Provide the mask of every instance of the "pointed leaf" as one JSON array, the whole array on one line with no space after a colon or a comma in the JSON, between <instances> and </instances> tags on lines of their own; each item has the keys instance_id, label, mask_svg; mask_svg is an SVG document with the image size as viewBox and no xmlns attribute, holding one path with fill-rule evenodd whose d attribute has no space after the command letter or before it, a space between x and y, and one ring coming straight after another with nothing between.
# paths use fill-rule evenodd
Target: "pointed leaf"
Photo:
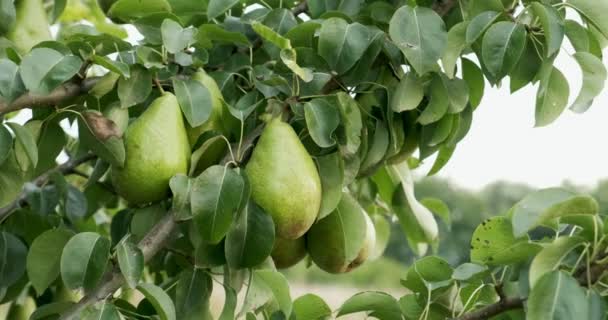
<instances>
[{"instance_id":1,"label":"pointed leaf","mask_svg":"<svg viewBox=\"0 0 608 320\"><path fill-rule=\"evenodd\" d=\"M226 236L225 249L226 260L229 266L234 269L249 268L253 267L261 263L270 256L275 238L275 231L274 224L271 217L252 201L250 201L240 214L236 223Z\"/></svg>"},{"instance_id":2,"label":"pointed leaf","mask_svg":"<svg viewBox=\"0 0 608 320\"><path fill-rule=\"evenodd\" d=\"M567 4L572 7L576 10L594 26L598 29L601 34L606 38L608 38L608 3L604 1L582 0L567 0Z\"/></svg>"},{"instance_id":3,"label":"pointed leaf","mask_svg":"<svg viewBox=\"0 0 608 320\"><path fill-rule=\"evenodd\" d=\"M16 123L8 122L6 124L11 128L15 136L17 143L15 147L15 151L20 165L24 171L27 171L23 168L33 168L37 166L38 160L38 148L36 144L36 140L30 131L24 127ZM29 163L23 163L22 159L20 159L20 154L24 154L26 158Z\"/></svg>"},{"instance_id":4,"label":"pointed leaf","mask_svg":"<svg viewBox=\"0 0 608 320\"><path fill-rule=\"evenodd\" d=\"M466 31L466 43L470 45L477 41L496 20L500 16L500 12L490 11L486 11L475 16L471 21Z\"/></svg>"},{"instance_id":5,"label":"pointed leaf","mask_svg":"<svg viewBox=\"0 0 608 320\"><path fill-rule=\"evenodd\" d=\"M96 233L90 232L83 232L75 235L69 240L63 249L60 265L61 276L66 287L73 290L83 288L88 291L96 287L103 275L109 258L110 250L110 241Z\"/></svg>"},{"instance_id":6,"label":"pointed leaf","mask_svg":"<svg viewBox=\"0 0 608 320\"><path fill-rule=\"evenodd\" d=\"M224 13L230 9L238 3L239 3L239 0L210 0L208 5L207 8L207 16L209 19L213 19Z\"/></svg>"},{"instance_id":7,"label":"pointed leaf","mask_svg":"<svg viewBox=\"0 0 608 320\"><path fill-rule=\"evenodd\" d=\"M591 105L594 99L601 94L608 76L608 72L602 61L602 60L591 54L586 52L578 52L573 55L580 66L583 74L583 82L581 90L575 101L570 108L572 111L579 113L585 112Z\"/></svg>"},{"instance_id":8,"label":"pointed leaf","mask_svg":"<svg viewBox=\"0 0 608 320\"><path fill-rule=\"evenodd\" d=\"M531 320L556 320L579 319L589 319L588 314L588 305L586 297L585 290L579 285L577 281L568 274L562 271L555 271L546 274L538 280L531 292L527 300L527 312L526 319Z\"/></svg>"},{"instance_id":9,"label":"pointed leaf","mask_svg":"<svg viewBox=\"0 0 608 320\"><path fill-rule=\"evenodd\" d=\"M442 57L442 64L447 76L450 78L454 77L457 61L460 56L462 52L467 46L466 37L466 32L470 22L461 22L452 27L449 31L448 34L446 49Z\"/></svg>"},{"instance_id":10,"label":"pointed leaf","mask_svg":"<svg viewBox=\"0 0 608 320\"><path fill-rule=\"evenodd\" d=\"M19 67L12 61L8 59L2 59L0 62L0 95L6 102L11 103L25 92L25 87L22 80L21 76L19 72Z\"/></svg>"},{"instance_id":11,"label":"pointed leaf","mask_svg":"<svg viewBox=\"0 0 608 320\"><path fill-rule=\"evenodd\" d=\"M367 291L365 292L359 293L350 298L341 306L337 315L338 318L344 315L365 311L370 313L372 317L385 320L402 320L401 310L397 301L395 298L386 293L382 292Z\"/></svg>"},{"instance_id":12,"label":"pointed leaf","mask_svg":"<svg viewBox=\"0 0 608 320\"><path fill-rule=\"evenodd\" d=\"M523 25L505 21L501 21L491 26L485 34L483 38L482 47L482 55L484 63L489 73L493 75L498 81L510 72L519 60L524 50L526 42L526 30Z\"/></svg>"},{"instance_id":13,"label":"pointed leaf","mask_svg":"<svg viewBox=\"0 0 608 320\"><path fill-rule=\"evenodd\" d=\"M27 268L28 276L38 295L41 295L57 277L60 273L60 266L61 254L65 245L73 235L73 232L60 228L46 231L36 238L32 244L28 253L27 260Z\"/></svg>"},{"instance_id":14,"label":"pointed leaf","mask_svg":"<svg viewBox=\"0 0 608 320\"><path fill-rule=\"evenodd\" d=\"M177 320L176 314L175 307L171 298L164 290L159 287L149 283L143 283L137 286L137 290L141 292L144 296L152 305L160 317L161 320Z\"/></svg>"},{"instance_id":15,"label":"pointed leaf","mask_svg":"<svg viewBox=\"0 0 608 320\"><path fill-rule=\"evenodd\" d=\"M18 281L24 273L26 269L26 263L27 249L21 240L11 233L4 232L0 232L0 286L7 287Z\"/></svg>"},{"instance_id":16,"label":"pointed leaf","mask_svg":"<svg viewBox=\"0 0 608 320\"><path fill-rule=\"evenodd\" d=\"M571 251L580 246L584 245L584 239L579 237L560 237L544 247L534 258L530 266L529 277L530 287L533 288L539 279L545 274L558 269Z\"/></svg>"},{"instance_id":17,"label":"pointed leaf","mask_svg":"<svg viewBox=\"0 0 608 320\"><path fill-rule=\"evenodd\" d=\"M202 269L195 268L191 270L185 270L180 274L176 289L175 304L177 319L197 319L203 318L209 307L209 299L210 299L213 287L213 282L211 277L208 272Z\"/></svg>"},{"instance_id":18,"label":"pointed leaf","mask_svg":"<svg viewBox=\"0 0 608 320\"><path fill-rule=\"evenodd\" d=\"M79 57L71 55L64 55L52 49L46 48L35 48L23 58L20 69L20 73L25 86L30 92L43 95L49 93L76 74L82 65L82 61Z\"/></svg>"},{"instance_id":19,"label":"pointed leaf","mask_svg":"<svg viewBox=\"0 0 608 320\"><path fill-rule=\"evenodd\" d=\"M336 142L334 135L334 132L340 123L340 119L339 110L326 99L320 98L316 98L304 104L304 110L306 122L310 135L315 143L320 147L325 148L333 146Z\"/></svg>"},{"instance_id":20,"label":"pointed leaf","mask_svg":"<svg viewBox=\"0 0 608 320\"><path fill-rule=\"evenodd\" d=\"M344 20L340 18L329 18L323 22L320 30L318 50L319 55L324 58L330 67L339 74L342 74L349 70L361 57L371 42L370 31L366 26L358 23L349 24Z\"/></svg>"},{"instance_id":21,"label":"pointed leaf","mask_svg":"<svg viewBox=\"0 0 608 320\"><path fill-rule=\"evenodd\" d=\"M544 31L545 40L546 56L549 57L556 53L560 50L564 36L564 22L562 17L558 11L554 7L537 2L533 2L530 6L532 13L539 19Z\"/></svg>"},{"instance_id":22,"label":"pointed leaf","mask_svg":"<svg viewBox=\"0 0 608 320\"><path fill-rule=\"evenodd\" d=\"M120 78L118 82L118 94L123 108L127 108L140 103L144 101L152 91L152 75L150 71L142 67L132 66L131 75L129 78Z\"/></svg>"},{"instance_id":23,"label":"pointed leaf","mask_svg":"<svg viewBox=\"0 0 608 320\"><path fill-rule=\"evenodd\" d=\"M335 151L335 153L330 154L316 158L323 192L322 194L321 205L317 219L319 220L330 214L338 205L342 196L342 191L344 180L344 165L343 160L339 153Z\"/></svg>"},{"instance_id":24,"label":"pointed leaf","mask_svg":"<svg viewBox=\"0 0 608 320\"><path fill-rule=\"evenodd\" d=\"M399 112L416 109L422 101L424 97L424 89L417 76L412 71L403 77L397 86L391 98L391 109L395 112Z\"/></svg>"},{"instance_id":25,"label":"pointed leaf","mask_svg":"<svg viewBox=\"0 0 608 320\"><path fill-rule=\"evenodd\" d=\"M116 249L119 267L129 286L129 287L134 288L136 287L143 273L144 265L144 258L141 249L137 247L130 235L128 235L117 244Z\"/></svg>"},{"instance_id":26,"label":"pointed leaf","mask_svg":"<svg viewBox=\"0 0 608 320\"><path fill-rule=\"evenodd\" d=\"M174 79L173 82L173 86L178 102L185 117L191 127L198 127L207 121L211 115L212 111L213 99L211 93L208 88L204 86L201 82L191 79L184 80Z\"/></svg>"}]
</instances>

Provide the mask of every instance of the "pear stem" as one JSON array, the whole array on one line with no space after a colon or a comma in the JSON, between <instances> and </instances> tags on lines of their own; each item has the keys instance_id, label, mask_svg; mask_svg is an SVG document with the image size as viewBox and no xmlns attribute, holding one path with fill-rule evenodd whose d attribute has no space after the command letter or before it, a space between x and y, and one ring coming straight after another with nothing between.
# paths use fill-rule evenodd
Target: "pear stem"
<instances>
[{"instance_id":1,"label":"pear stem","mask_svg":"<svg viewBox=\"0 0 608 320\"><path fill-rule=\"evenodd\" d=\"M161 93L161 94L165 94L165 90L163 89L162 85L157 77L156 76L153 80L155 84Z\"/></svg>"}]
</instances>

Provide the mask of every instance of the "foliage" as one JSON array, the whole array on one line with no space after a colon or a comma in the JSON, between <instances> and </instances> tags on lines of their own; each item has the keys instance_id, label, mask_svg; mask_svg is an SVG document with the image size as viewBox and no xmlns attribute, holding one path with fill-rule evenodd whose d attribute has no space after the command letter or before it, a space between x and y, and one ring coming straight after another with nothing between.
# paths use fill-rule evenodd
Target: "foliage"
<instances>
[{"instance_id":1,"label":"foliage","mask_svg":"<svg viewBox=\"0 0 608 320\"><path fill-rule=\"evenodd\" d=\"M432 155L437 155L429 176L441 170L467 134L487 83L497 87L509 78L512 93L528 85L538 84L535 114L536 126L550 125L569 106L575 112L585 112L603 88L607 73L601 57L608 40L608 2L593 0L435 0L252 1L240 0L61 0L0 0L0 270L0 301L11 302L11 317L77 319L199 319L210 318L208 302L213 280L225 287L226 301L220 319L317 319L363 312L380 319L542 319L605 319L606 231L595 198L559 188L530 193L504 214L482 222L471 235L471 262L456 266L428 253L437 248L441 235L436 218L450 224L449 207L436 198L416 198L412 170ZM292 300L287 279L273 266L272 244L306 233L317 217L313 229L331 222L341 226L314 249L342 248L345 252L320 256L341 259L338 273L350 270L384 252L390 230L386 220L398 219L412 252L421 257L405 270L401 284L412 292L398 299L379 291L359 292L333 313L319 297L308 295ZM572 56L583 71L583 89L571 100L568 81L553 63L567 37L576 52ZM348 197L350 214L366 218L358 223L343 223L342 200ZM135 27L142 37L138 43L125 41L126 26ZM26 123L15 121L19 110L32 109ZM294 203L308 215L304 218L290 208ZM48 23L56 23L56 37L52 38ZM237 310L237 293L246 295ZM255 168L247 167L253 152ZM67 129L78 126L78 135Z\"/></svg>"}]
</instances>

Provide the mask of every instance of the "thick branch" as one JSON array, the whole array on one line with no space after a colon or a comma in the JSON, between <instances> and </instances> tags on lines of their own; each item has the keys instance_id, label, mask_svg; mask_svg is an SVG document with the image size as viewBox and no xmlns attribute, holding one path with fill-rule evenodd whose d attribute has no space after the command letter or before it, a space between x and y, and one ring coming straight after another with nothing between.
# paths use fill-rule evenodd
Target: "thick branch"
<instances>
[{"instance_id":1,"label":"thick branch","mask_svg":"<svg viewBox=\"0 0 608 320\"><path fill-rule=\"evenodd\" d=\"M100 285L94 290L82 298L79 302L68 309L61 315L60 320L64 320L79 319L81 313L85 308L114 294L123 284L125 280L117 266L115 266L105 274ZM138 244L139 249L143 252L144 263L146 263L157 254L160 249L164 247L177 227L171 210L156 224Z\"/></svg>"},{"instance_id":2,"label":"thick branch","mask_svg":"<svg viewBox=\"0 0 608 320\"><path fill-rule=\"evenodd\" d=\"M505 298L496 303L466 314L456 319L459 320L481 320L488 319L492 317L507 311L517 309L523 308L523 304L526 299L520 298Z\"/></svg>"},{"instance_id":3,"label":"thick branch","mask_svg":"<svg viewBox=\"0 0 608 320\"><path fill-rule=\"evenodd\" d=\"M446 15L458 4L458 0L438 0L433 4L432 8L435 12L441 16L445 16Z\"/></svg>"},{"instance_id":4,"label":"thick branch","mask_svg":"<svg viewBox=\"0 0 608 320\"><path fill-rule=\"evenodd\" d=\"M54 106L64 101L78 96L88 91L96 84L99 78L97 77L85 79L82 83L68 82L60 86L47 95L37 95L28 93L21 96L11 103L9 104L0 100L0 114L1 114L28 108Z\"/></svg>"},{"instance_id":5,"label":"thick branch","mask_svg":"<svg viewBox=\"0 0 608 320\"><path fill-rule=\"evenodd\" d=\"M96 156L92 154L87 154L83 156L78 158L72 159L60 165L55 168L48 171L36 178L32 183L37 186L41 186L47 183L54 172L58 172L65 175L71 173L75 168L84 163L96 158ZM12 212L22 206L26 199L26 193L24 189L19 196L13 201L5 207L0 208L0 222L4 221Z\"/></svg>"}]
</instances>

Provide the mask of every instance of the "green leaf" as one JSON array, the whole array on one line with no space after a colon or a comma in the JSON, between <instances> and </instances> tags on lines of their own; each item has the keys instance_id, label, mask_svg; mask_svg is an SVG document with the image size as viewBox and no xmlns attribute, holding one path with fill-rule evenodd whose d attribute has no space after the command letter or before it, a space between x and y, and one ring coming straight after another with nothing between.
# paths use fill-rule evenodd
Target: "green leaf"
<instances>
[{"instance_id":1,"label":"green leaf","mask_svg":"<svg viewBox=\"0 0 608 320\"><path fill-rule=\"evenodd\" d=\"M447 43L448 37L443 20L436 12L429 8L419 6L414 8L407 6L403 6L394 13L389 25L389 32L390 36L394 42L401 50L409 63L419 75L435 70L438 60L442 57Z\"/></svg>"},{"instance_id":2,"label":"green leaf","mask_svg":"<svg viewBox=\"0 0 608 320\"><path fill-rule=\"evenodd\" d=\"M66 287L73 290L84 287L85 291L89 291L97 286L102 277L109 259L111 241L93 232L84 232L75 235L69 240L63 249L61 257L60 266L61 276Z\"/></svg>"},{"instance_id":3,"label":"green leaf","mask_svg":"<svg viewBox=\"0 0 608 320\"><path fill-rule=\"evenodd\" d=\"M430 92L430 100L428 104L422 113L418 117L417 121L423 125L427 125L439 121L447 113L450 105L449 96L447 89L443 82L442 77L436 74L433 78L429 88Z\"/></svg>"},{"instance_id":4,"label":"green leaf","mask_svg":"<svg viewBox=\"0 0 608 320\"><path fill-rule=\"evenodd\" d=\"M536 82L538 73L544 63L541 59L541 53L537 51L534 41L531 37L529 37L526 44L524 51L519 61L514 68L509 74L510 78L510 89L512 94L532 82Z\"/></svg>"},{"instance_id":5,"label":"green leaf","mask_svg":"<svg viewBox=\"0 0 608 320\"><path fill-rule=\"evenodd\" d=\"M560 50L564 36L564 20L558 11L554 7L536 2L530 4L531 12L538 18L544 31L546 55L547 57L551 57Z\"/></svg>"},{"instance_id":6,"label":"green leaf","mask_svg":"<svg viewBox=\"0 0 608 320\"><path fill-rule=\"evenodd\" d=\"M0 286L7 287L18 281L24 273L26 269L26 264L27 248L19 238L10 233L4 232L0 232Z\"/></svg>"},{"instance_id":7,"label":"green leaf","mask_svg":"<svg viewBox=\"0 0 608 320\"><path fill-rule=\"evenodd\" d=\"M253 267L261 263L270 256L275 238L275 233L274 224L271 217L252 201L249 201L241 213L232 229L226 234L225 250L226 260L229 266L234 269L249 268Z\"/></svg>"},{"instance_id":8,"label":"green leaf","mask_svg":"<svg viewBox=\"0 0 608 320\"><path fill-rule=\"evenodd\" d=\"M482 56L485 66L490 74L494 76L497 81L501 79L513 69L519 60L524 50L526 42L526 30L523 25L505 21L501 21L491 26L485 34L483 38L482 47Z\"/></svg>"},{"instance_id":9,"label":"green leaf","mask_svg":"<svg viewBox=\"0 0 608 320\"><path fill-rule=\"evenodd\" d=\"M218 320L231 320L236 319L235 314L237 303L237 294L235 290L229 286L225 285L224 287L225 293L225 297L224 306Z\"/></svg>"},{"instance_id":10,"label":"green leaf","mask_svg":"<svg viewBox=\"0 0 608 320\"><path fill-rule=\"evenodd\" d=\"M446 73L449 78L454 78L455 70L458 58L460 57L462 52L467 46L466 37L466 33L468 29L469 22L465 21L459 23L455 25L449 30L447 39L447 43L445 51L441 59L443 67Z\"/></svg>"},{"instance_id":11,"label":"green leaf","mask_svg":"<svg viewBox=\"0 0 608 320\"><path fill-rule=\"evenodd\" d=\"M340 112L339 142L342 147L343 145L343 151L347 156L355 154L359 149L361 142L362 119L358 103L350 96L344 92L340 92L336 95L338 101L337 105Z\"/></svg>"},{"instance_id":12,"label":"green leaf","mask_svg":"<svg viewBox=\"0 0 608 320\"><path fill-rule=\"evenodd\" d=\"M336 144L336 140L334 136L334 132L340 123L340 119L339 110L326 99L322 98L316 98L304 104L304 110L306 122L310 136L317 145L323 148L331 147Z\"/></svg>"},{"instance_id":13,"label":"green leaf","mask_svg":"<svg viewBox=\"0 0 608 320\"><path fill-rule=\"evenodd\" d=\"M370 30L364 25L357 23L349 24L344 20L340 18L330 18L322 22L319 37L318 52L321 57L323 57L330 67L339 74L342 74L349 70L363 55L370 43Z\"/></svg>"},{"instance_id":14,"label":"green leaf","mask_svg":"<svg viewBox=\"0 0 608 320\"><path fill-rule=\"evenodd\" d=\"M562 271L554 271L546 274L537 281L527 300L527 310L526 319L531 320L560 320L583 319L589 319L588 314L588 305L586 297L585 290L579 285L577 281L568 274Z\"/></svg>"},{"instance_id":15,"label":"green leaf","mask_svg":"<svg viewBox=\"0 0 608 320\"><path fill-rule=\"evenodd\" d=\"M423 205L440 218L445 224L445 225L449 227L451 225L450 210L446 203L440 199L436 198L424 198L419 201Z\"/></svg>"},{"instance_id":16,"label":"green leaf","mask_svg":"<svg viewBox=\"0 0 608 320\"><path fill-rule=\"evenodd\" d=\"M233 221L236 216L245 191L245 182L244 177L233 169L218 164L207 169L199 176L193 182L191 193L191 205L192 213L200 235L204 241L211 243L218 243L228 232Z\"/></svg>"},{"instance_id":17,"label":"green leaf","mask_svg":"<svg viewBox=\"0 0 608 320\"><path fill-rule=\"evenodd\" d=\"M3 125L0 125L0 164L1 166L11 153L10 153L12 149L13 143L13 138L11 134L7 128Z\"/></svg>"},{"instance_id":18,"label":"green leaf","mask_svg":"<svg viewBox=\"0 0 608 320\"><path fill-rule=\"evenodd\" d=\"M342 196L342 191L344 180L344 165L343 160L339 153L334 153L318 157L316 159L323 192L322 194L321 205L317 219L318 220L322 219L331 213L338 205Z\"/></svg>"},{"instance_id":19,"label":"green leaf","mask_svg":"<svg viewBox=\"0 0 608 320\"><path fill-rule=\"evenodd\" d=\"M63 202L63 207L65 215L73 222L82 219L87 213L88 206L87 199L84 194L77 188L71 185L68 185L65 191Z\"/></svg>"},{"instance_id":20,"label":"green leaf","mask_svg":"<svg viewBox=\"0 0 608 320\"><path fill-rule=\"evenodd\" d=\"M150 71L140 66L132 66L131 75L129 78L120 78L118 82L118 95L121 102L121 107L126 108L130 107L145 101L152 90L152 75Z\"/></svg>"},{"instance_id":21,"label":"green leaf","mask_svg":"<svg viewBox=\"0 0 608 320\"><path fill-rule=\"evenodd\" d=\"M288 281L280 272L272 270L255 270L253 277L263 285L267 287L272 294L273 300L277 303L279 308L288 319L293 307Z\"/></svg>"},{"instance_id":22,"label":"green leaf","mask_svg":"<svg viewBox=\"0 0 608 320\"><path fill-rule=\"evenodd\" d=\"M149 283L142 283L136 287L152 305L156 311L159 316L161 320L177 320L176 314L175 307L171 298L165 291L159 287Z\"/></svg>"},{"instance_id":23,"label":"green leaf","mask_svg":"<svg viewBox=\"0 0 608 320\"><path fill-rule=\"evenodd\" d=\"M279 48L283 50L292 49L291 45L290 40L282 36L269 27L259 22L254 22L251 26L256 33L263 39L273 44Z\"/></svg>"},{"instance_id":24,"label":"green leaf","mask_svg":"<svg viewBox=\"0 0 608 320\"><path fill-rule=\"evenodd\" d=\"M424 88L419 79L413 72L408 72L401 80L397 86L391 98L391 109L395 112L401 112L416 109L421 103L424 96Z\"/></svg>"},{"instance_id":25,"label":"green leaf","mask_svg":"<svg viewBox=\"0 0 608 320\"><path fill-rule=\"evenodd\" d=\"M176 315L178 319L199 319L203 318L209 307L209 299L210 299L213 287L213 282L211 277L208 272L202 269L195 268L190 270L185 270L180 274L176 288L175 301Z\"/></svg>"},{"instance_id":26,"label":"green leaf","mask_svg":"<svg viewBox=\"0 0 608 320\"><path fill-rule=\"evenodd\" d=\"M533 259L529 271L529 277L530 287L533 288L539 279L545 274L558 269L571 251L584 244L584 239L579 237L573 236L575 237L560 237L545 246Z\"/></svg>"},{"instance_id":27,"label":"green leaf","mask_svg":"<svg viewBox=\"0 0 608 320\"><path fill-rule=\"evenodd\" d=\"M536 101L535 124L536 127L540 127L548 125L554 122L561 114L567 106L570 90L568 82L564 75L556 68L551 65L544 65L541 69L539 76L540 76L540 84L537 93Z\"/></svg>"},{"instance_id":28,"label":"green leaf","mask_svg":"<svg viewBox=\"0 0 608 320\"><path fill-rule=\"evenodd\" d=\"M295 315L295 319L300 320L298 319L321 320L326 319L331 316L332 312L331 308L327 304L323 299L318 296L314 294L306 294L297 298L293 303L293 314Z\"/></svg>"},{"instance_id":29,"label":"green leaf","mask_svg":"<svg viewBox=\"0 0 608 320\"><path fill-rule=\"evenodd\" d=\"M312 70L308 68L304 68L300 67L297 63L296 51L290 48L288 49L284 49L280 51L280 57L283 63L293 72L301 79L305 82L309 82L313 80L314 76Z\"/></svg>"},{"instance_id":30,"label":"green leaf","mask_svg":"<svg viewBox=\"0 0 608 320\"><path fill-rule=\"evenodd\" d=\"M167 0L146 0L144 4L141 0L118 0L113 3L108 12L108 16L127 21L143 17L155 13L168 11L171 12L171 6Z\"/></svg>"},{"instance_id":31,"label":"green leaf","mask_svg":"<svg viewBox=\"0 0 608 320\"><path fill-rule=\"evenodd\" d=\"M466 81L458 78L454 78L450 79L445 74L440 74L441 79L444 86L445 86L448 97L449 104L448 113L453 114L462 112L467 106L469 101L469 89Z\"/></svg>"},{"instance_id":32,"label":"green leaf","mask_svg":"<svg viewBox=\"0 0 608 320\"><path fill-rule=\"evenodd\" d=\"M207 16L209 19L213 19L217 17L227 11L233 7L238 3L239 3L239 0L210 0L208 5L207 8Z\"/></svg>"},{"instance_id":33,"label":"green leaf","mask_svg":"<svg viewBox=\"0 0 608 320\"><path fill-rule=\"evenodd\" d=\"M587 29L574 20L565 20L565 34L568 38L574 48L578 52L590 52L590 41Z\"/></svg>"},{"instance_id":34,"label":"green leaf","mask_svg":"<svg viewBox=\"0 0 608 320\"><path fill-rule=\"evenodd\" d=\"M65 245L73 235L73 232L60 228L46 231L36 238L31 246L27 256L27 272L30 280L38 295L41 295L57 277L60 273L60 268L61 254Z\"/></svg>"},{"instance_id":35,"label":"green leaf","mask_svg":"<svg viewBox=\"0 0 608 320\"><path fill-rule=\"evenodd\" d=\"M475 63L468 59L462 58L463 79L467 84L469 88L469 101L471 105L474 109L479 106L483 97L485 86L485 80L483 74L481 70Z\"/></svg>"},{"instance_id":36,"label":"green leaf","mask_svg":"<svg viewBox=\"0 0 608 320\"><path fill-rule=\"evenodd\" d=\"M530 194L516 204L509 212L512 219L513 230L516 237L521 237L534 228L546 223L551 220L565 215L582 214L588 214L593 215L598 214L599 209L597 201L593 198L586 195L582 195L560 188L548 188Z\"/></svg>"},{"instance_id":37,"label":"green leaf","mask_svg":"<svg viewBox=\"0 0 608 320\"><path fill-rule=\"evenodd\" d=\"M456 146L455 145L449 146L451 145L442 145L439 150L439 152L431 169L427 175L428 176L432 176L438 173L448 162L451 158L455 150Z\"/></svg>"},{"instance_id":38,"label":"green leaf","mask_svg":"<svg viewBox=\"0 0 608 320\"><path fill-rule=\"evenodd\" d=\"M207 121L211 115L212 111L213 99L211 93L208 88L204 86L201 82L191 79L183 80L173 79L173 87L181 109L188 123L191 127L198 127Z\"/></svg>"},{"instance_id":39,"label":"green leaf","mask_svg":"<svg viewBox=\"0 0 608 320\"><path fill-rule=\"evenodd\" d=\"M10 127L15 135L16 140L17 144L15 146L15 152L20 165L23 171L27 171L27 168L35 168L38 162L38 149L36 144L36 140L30 131L24 127L16 123L10 122L5 123Z\"/></svg>"},{"instance_id":40,"label":"green leaf","mask_svg":"<svg viewBox=\"0 0 608 320\"><path fill-rule=\"evenodd\" d=\"M130 235L128 235L118 243L116 247L116 251L119 267L129 287L134 288L136 287L143 273L144 267L144 258L142 252L133 241Z\"/></svg>"},{"instance_id":41,"label":"green leaf","mask_svg":"<svg viewBox=\"0 0 608 320\"><path fill-rule=\"evenodd\" d=\"M243 121L265 100L263 99L259 99L260 95L257 91L251 91L240 97L235 106L228 105L230 113L236 118Z\"/></svg>"},{"instance_id":42,"label":"green leaf","mask_svg":"<svg viewBox=\"0 0 608 320\"><path fill-rule=\"evenodd\" d=\"M525 236L514 236L512 222L506 217L498 216L490 219L486 220L476 228L472 236L471 245L471 261L479 264L495 266L515 263L523 261L540 250L539 245L530 243Z\"/></svg>"},{"instance_id":43,"label":"green leaf","mask_svg":"<svg viewBox=\"0 0 608 320\"><path fill-rule=\"evenodd\" d=\"M83 117L78 117L78 126L80 142L84 147L90 150L108 163L118 167L123 167L126 156L125 151L125 146L122 138L119 138L115 136L110 137L105 140L99 139L92 131ZM94 111L84 111L87 112L96 112Z\"/></svg>"},{"instance_id":44,"label":"green leaf","mask_svg":"<svg viewBox=\"0 0 608 320\"><path fill-rule=\"evenodd\" d=\"M107 57L103 56L94 55L90 57L94 63L103 67L125 78L130 78L130 70L129 65L123 62L119 61L115 61ZM113 87L113 82L112 85Z\"/></svg>"},{"instance_id":45,"label":"green leaf","mask_svg":"<svg viewBox=\"0 0 608 320\"><path fill-rule=\"evenodd\" d=\"M82 60L78 57L73 55L64 55L50 48L35 48L24 57L21 63L20 71L21 77L25 86L30 92L43 95L48 94L63 83L73 77L79 70L82 64Z\"/></svg>"},{"instance_id":46,"label":"green leaf","mask_svg":"<svg viewBox=\"0 0 608 320\"><path fill-rule=\"evenodd\" d=\"M8 59L2 59L0 62L0 95L6 102L11 103L25 92L25 88L20 74L18 65L12 61ZM1 2L6 0L0 0Z\"/></svg>"},{"instance_id":47,"label":"green leaf","mask_svg":"<svg viewBox=\"0 0 608 320\"><path fill-rule=\"evenodd\" d=\"M567 4L578 11L578 12L594 26L598 29L601 34L606 38L608 38L608 3L603 1L583 0L567 0Z\"/></svg>"},{"instance_id":48,"label":"green leaf","mask_svg":"<svg viewBox=\"0 0 608 320\"><path fill-rule=\"evenodd\" d=\"M248 39L244 34L238 32L234 32L226 30L220 26L215 24L204 24L199 27L198 31L197 36L199 40L199 44L211 41L216 41L224 43L231 43L246 46L252 46Z\"/></svg>"},{"instance_id":49,"label":"green leaf","mask_svg":"<svg viewBox=\"0 0 608 320\"><path fill-rule=\"evenodd\" d=\"M499 12L491 11L486 11L481 13L473 18L467 28L465 38L468 45L472 44L480 38L497 19L501 15Z\"/></svg>"},{"instance_id":50,"label":"green leaf","mask_svg":"<svg viewBox=\"0 0 608 320\"><path fill-rule=\"evenodd\" d=\"M401 311L397 300L389 294L382 292L368 291L366 292L359 293L350 298L342 304L337 315L338 318L344 315L365 311L370 313L372 317L385 320L402 320Z\"/></svg>"},{"instance_id":51,"label":"green leaf","mask_svg":"<svg viewBox=\"0 0 608 320\"><path fill-rule=\"evenodd\" d=\"M386 249L389 243L391 234L391 224L383 215L379 214L371 215L372 223L373 221L376 237L376 243L374 249L370 254L368 258L370 260L374 260L381 257Z\"/></svg>"},{"instance_id":52,"label":"green leaf","mask_svg":"<svg viewBox=\"0 0 608 320\"><path fill-rule=\"evenodd\" d=\"M163 44L169 53L175 54L187 48L195 42L195 38L198 30L191 27L184 28L177 22L171 19L165 19L161 25L161 32Z\"/></svg>"},{"instance_id":53,"label":"green leaf","mask_svg":"<svg viewBox=\"0 0 608 320\"><path fill-rule=\"evenodd\" d=\"M29 319L32 320L44 320L49 319L58 318L61 313L72 307L76 303L69 301L62 301L60 302L52 302L38 307L32 314Z\"/></svg>"},{"instance_id":54,"label":"green leaf","mask_svg":"<svg viewBox=\"0 0 608 320\"><path fill-rule=\"evenodd\" d=\"M444 287L450 284L450 280L452 276L453 271L450 265L442 258L435 256L428 256L415 261L413 264L407 271L404 278L401 280L401 284L414 292L419 292L423 293L428 290L436 288Z\"/></svg>"},{"instance_id":55,"label":"green leaf","mask_svg":"<svg viewBox=\"0 0 608 320\"><path fill-rule=\"evenodd\" d=\"M13 0L0 0L0 34L4 34L10 31L15 23L16 17L16 9Z\"/></svg>"},{"instance_id":56,"label":"green leaf","mask_svg":"<svg viewBox=\"0 0 608 320\"><path fill-rule=\"evenodd\" d=\"M580 66L582 70L583 78L583 82L581 90L575 101L569 109L575 111L573 112L581 113L585 112L591 105L594 99L599 96L604 88L605 83L608 76L608 72L602 61L602 60L591 54L586 52L576 52L573 56Z\"/></svg>"},{"instance_id":57,"label":"green leaf","mask_svg":"<svg viewBox=\"0 0 608 320\"><path fill-rule=\"evenodd\" d=\"M84 310L81 314L81 319L86 320L123 320L118 310L115 306L111 304L106 302L101 305L102 306L96 307L92 306Z\"/></svg>"},{"instance_id":58,"label":"green leaf","mask_svg":"<svg viewBox=\"0 0 608 320\"><path fill-rule=\"evenodd\" d=\"M479 275L485 275L488 271L488 267L484 266L473 263L465 263L455 268L452 275L452 279L460 281L466 281L475 278Z\"/></svg>"},{"instance_id":59,"label":"green leaf","mask_svg":"<svg viewBox=\"0 0 608 320\"><path fill-rule=\"evenodd\" d=\"M192 215L190 201L190 191L192 187L193 182L194 181L187 176L182 174L177 174L171 178L169 183L171 191L173 195L172 205L172 209L176 220L181 221L192 219Z\"/></svg>"}]
</instances>

